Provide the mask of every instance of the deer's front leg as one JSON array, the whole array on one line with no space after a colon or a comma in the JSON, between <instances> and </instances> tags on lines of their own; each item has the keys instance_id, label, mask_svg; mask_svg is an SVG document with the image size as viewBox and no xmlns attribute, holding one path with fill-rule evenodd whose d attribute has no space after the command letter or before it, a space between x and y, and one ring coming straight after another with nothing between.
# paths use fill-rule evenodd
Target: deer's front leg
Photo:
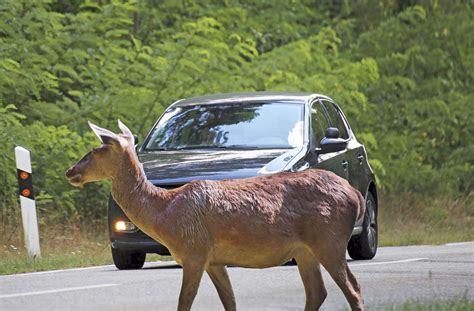
<instances>
[{"instance_id":1,"label":"deer's front leg","mask_svg":"<svg viewBox=\"0 0 474 311\"><path fill-rule=\"evenodd\" d=\"M178 311L187 311L191 309L191 306L197 293L202 276L203 272L205 268L205 264L200 262L196 260L192 262L183 262L182 266L183 268L183 276L181 289L179 297L178 307Z\"/></svg>"},{"instance_id":2,"label":"deer's front leg","mask_svg":"<svg viewBox=\"0 0 474 311\"><path fill-rule=\"evenodd\" d=\"M210 265L206 270L210 277L218 292L218 294L223 304L226 311L232 311L236 310L236 306L235 299L230 281L228 276L227 271L225 266L217 265Z\"/></svg>"}]
</instances>

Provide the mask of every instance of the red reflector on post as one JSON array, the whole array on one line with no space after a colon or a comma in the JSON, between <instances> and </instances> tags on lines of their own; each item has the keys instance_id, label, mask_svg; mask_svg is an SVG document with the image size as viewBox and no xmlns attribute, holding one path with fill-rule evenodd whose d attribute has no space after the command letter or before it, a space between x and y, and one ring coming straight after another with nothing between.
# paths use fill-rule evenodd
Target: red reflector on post
<instances>
[{"instance_id":1,"label":"red reflector on post","mask_svg":"<svg viewBox=\"0 0 474 311\"><path fill-rule=\"evenodd\" d=\"M34 199L34 194L32 180L32 176L31 172L25 171L21 169L17 169L17 174L19 185L19 194L30 199Z\"/></svg>"},{"instance_id":2,"label":"red reflector on post","mask_svg":"<svg viewBox=\"0 0 474 311\"><path fill-rule=\"evenodd\" d=\"M19 193L24 234L25 238L25 245L29 257L35 259L41 257L37 219L32 180L32 172L30 154L29 150L19 146L15 147L15 154L17 169L17 175L19 187Z\"/></svg>"}]
</instances>

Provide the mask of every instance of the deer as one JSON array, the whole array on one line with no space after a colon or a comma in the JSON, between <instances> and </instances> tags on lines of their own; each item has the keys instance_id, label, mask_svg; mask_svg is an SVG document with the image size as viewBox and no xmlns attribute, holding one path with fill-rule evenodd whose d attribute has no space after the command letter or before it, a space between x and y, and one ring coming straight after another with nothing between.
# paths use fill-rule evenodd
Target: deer
<instances>
[{"instance_id":1,"label":"deer","mask_svg":"<svg viewBox=\"0 0 474 311\"><path fill-rule=\"evenodd\" d=\"M346 248L356 221L365 215L365 200L361 193L350 185L346 180L329 171L317 169L309 169L299 172L284 172L244 179L214 180L195 180L175 189L163 189L149 182L136 154L133 135L129 128L118 119L118 126L121 132L117 134L88 122L89 126L101 142L101 146L90 151L65 173L71 185L79 187L86 183L107 179L111 180L111 194L129 219L142 231L167 247L175 260L182 268L182 280L177 310L190 310L194 299L197 294L202 274L206 271L215 287L225 310L236 310L236 301L226 268L230 265L248 268L264 268L278 266L295 259L305 292L305 310L318 310L327 296L321 272L322 265L342 291L352 310L364 310L361 288L346 261Z\"/></svg>"}]
</instances>

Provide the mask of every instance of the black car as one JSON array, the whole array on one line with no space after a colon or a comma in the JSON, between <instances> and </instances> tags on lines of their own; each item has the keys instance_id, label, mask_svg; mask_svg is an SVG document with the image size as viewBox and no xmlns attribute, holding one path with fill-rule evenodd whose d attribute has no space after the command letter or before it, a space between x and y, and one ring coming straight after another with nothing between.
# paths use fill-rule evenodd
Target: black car
<instances>
[{"instance_id":1,"label":"black car","mask_svg":"<svg viewBox=\"0 0 474 311\"><path fill-rule=\"evenodd\" d=\"M367 208L363 222L355 225L348 247L349 255L354 259L370 259L375 256L377 248L377 190L373 172L368 162L365 148L356 138L349 123L338 105L330 97L309 93L280 93L257 92L249 93L221 94L180 100L171 105L157 121L137 151L148 179L157 186L169 189L181 186L193 180L215 180L245 178L285 171L299 171L309 168L327 169L346 179L365 196ZM142 268L147 253L169 254L166 248L143 233L130 221L111 198L108 211L113 260L118 269Z\"/></svg>"}]
</instances>

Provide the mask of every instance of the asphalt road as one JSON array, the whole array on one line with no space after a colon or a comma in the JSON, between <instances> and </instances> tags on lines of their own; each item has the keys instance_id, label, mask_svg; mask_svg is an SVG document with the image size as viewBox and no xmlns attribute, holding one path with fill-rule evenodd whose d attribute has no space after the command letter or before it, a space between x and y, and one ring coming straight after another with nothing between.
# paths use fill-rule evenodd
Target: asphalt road
<instances>
[{"instance_id":1,"label":"asphalt road","mask_svg":"<svg viewBox=\"0 0 474 311\"><path fill-rule=\"evenodd\" d=\"M113 266L108 266L0 276L0 310L175 310L181 282L182 269L172 263L146 263L144 270L119 271ZM382 307L402 303L409 299L420 301L436 301L459 297L465 297L470 300L474 300L474 241L437 246L381 247L376 257L369 261L349 261L350 266L362 286L366 307ZM234 267L228 269L234 289L239 310L302 310L304 305L304 291L296 266L287 265L263 270L238 268ZM223 310L216 292L208 276L204 274L199 291L193 306L193 310ZM324 278L329 295L321 310L333 310L348 309L348 305L339 289L325 271Z\"/></svg>"}]
</instances>

